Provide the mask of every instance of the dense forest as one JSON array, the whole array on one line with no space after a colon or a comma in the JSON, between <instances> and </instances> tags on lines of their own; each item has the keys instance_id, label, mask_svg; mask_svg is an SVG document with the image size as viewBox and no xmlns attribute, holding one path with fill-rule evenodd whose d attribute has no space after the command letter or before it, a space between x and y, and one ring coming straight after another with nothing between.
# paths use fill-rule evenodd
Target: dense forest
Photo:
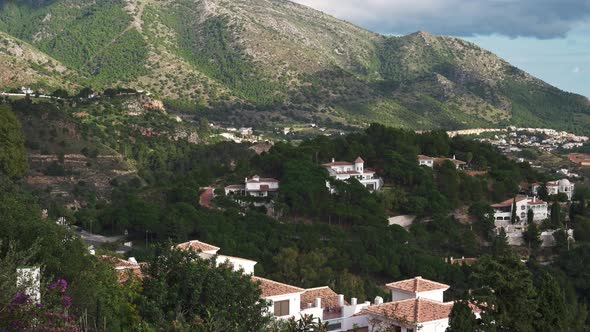
<instances>
[{"instance_id":1,"label":"dense forest","mask_svg":"<svg viewBox=\"0 0 590 332\"><path fill-rule=\"evenodd\" d=\"M277 143L270 151L257 155L246 144L224 143L201 146L160 136L145 137L123 126L114 131L89 121L81 123L81 135L92 137L124 155L138 167L138 180L115 183L110 200L91 199L93 192L86 192L87 204L77 211L66 210L58 204L50 204L49 216L66 216L68 222L96 233L121 234L127 230L132 241L148 244L136 246L130 254L149 264L143 280L119 284L110 266L88 254L84 245L66 229L42 218L37 197L23 186L22 178L27 167L24 145L28 144L13 113L44 106L25 104L21 101L0 107L0 170L2 177L0 196L0 216L4 231L0 233L1 292L0 327L13 330L53 318L27 306L14 284L16 266L39 265L43 268L44 297L54 313L60 313L59 327L79 326L98 331L127 330L192 330L215 331L227 330L246 331L261 330L270 323L260 314L259 289L249 281L225 268L215 268L208 260L187 264L195 254L170 250L170 244L196 239L224 248L222 253L257 260L255 274L303 287L329 286L348 297L370 299L377 295L389 297L379 284L418 275L452 285L447 300L474 300L487 306L477 330L537 331L551 325L557 331L578 331L585 330L590 287L585 277L590 265L590 216L585 189L578 191L568 215L568 226L576 229L576 244L567 243L564 236L557 236L557 247L547 250L538 248L538 234L529 234L529 246L517 252L508 246L504 233L496 234L489 216L489 203L515 196L521 182L545 181L546 177L525 164L518 164L497 153L491 146L437 132L422 134L372 124L365 132L332 138L318 137L297 144ZM237 183L255 174L275 177L281 181L280 193L274 202L278 218L269 217L264 208L238 204L218 190L212 210L198 205L199 187ZM357 182L334 182L338 194L328 195L325 182L331 181L321 164L333 158L352 161L359 155L387 181L383 191L372 194ZM455 156L470 163L470 169L484 172L474 177L446 162L433 169L417 166L416 155ZM419 219L408 230L387 224L387 216L400 213L415 214ZM235 295L247 300L243 309L232 312L222 311L215 301L233 301ZM450 325L457 331L473 322L456 307ZM474 265L450 265L444 260L449 257L478 257ZM467 209L472 223L465 223L456 211ZM113 117L117 112L102 109L99 115ZM228 293L219 294L221 279ZM558 219L555 226L564 228L565 219ZM97 252L115 255L107 247ZM56 287L63 287L63 293L54 294ZM540 263L549 258L554 262L549 265Z\"/></svg>"}]
</instances>

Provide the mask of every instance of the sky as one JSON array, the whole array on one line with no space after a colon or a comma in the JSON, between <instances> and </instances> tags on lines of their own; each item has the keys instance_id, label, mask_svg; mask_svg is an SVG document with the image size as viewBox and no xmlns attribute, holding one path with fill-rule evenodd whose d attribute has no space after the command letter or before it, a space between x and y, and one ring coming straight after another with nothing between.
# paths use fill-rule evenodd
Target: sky
<instances>
[{"instance_id":1,"label":"sky","mask_svg":"<svg viewBox=\"0 0 590 332\"><path fill-rule=\"evenodd\" d=\"M401 35L421 30L436 34L457 36L468 40L495 53L512 64L561 89L590 97L590 0L293 0L299 3L312 7L370 30L384 34Z\"/></svg>"}]
</instances>

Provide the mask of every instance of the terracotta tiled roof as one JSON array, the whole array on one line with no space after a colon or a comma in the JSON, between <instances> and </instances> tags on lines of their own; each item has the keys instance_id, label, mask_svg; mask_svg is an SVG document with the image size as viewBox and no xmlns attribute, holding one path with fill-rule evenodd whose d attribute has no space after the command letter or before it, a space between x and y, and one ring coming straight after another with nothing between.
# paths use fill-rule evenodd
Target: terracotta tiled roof
<instances>
[{"instance_id":1,"label":"terracotta tiled roof","mask_svg":"<svg viewBox=\"0 0 590 332\"><path fill-rule=\"evenodd\" d=\"M256 282L260 282L260 287L262 291L261 297L263 298L281 295L296 293L301 293L305 291L304 289L290 285L274 281L269 279L258 277L253 276L252 281Z\"/></svg>"},{"instance_id":2,"label":"terracotta tiled roof","mask_svg":"<svg viewBox=\"0 0 590 332\"><path fill-rule=\"evenodd\" d=\"M338 294L331 289L327 286L322 287L307 289L305 291L301 296L300 302L300 306L302 310L306 308L308 303L313 303L316 298L321 298L321 307L324 308L335 309L339 308L338 301ZM344 305L349 305L346 301Z\"/></svg>"},{"instance_id":3,"label":"terracotta tiled roof","mask_svg":"<svg viewBox=\"0 0 590 332\"><path fill-rule=\"evenodd\" d=\"M364 163L364 161L360 156L356 158L355 163Z\"/></svg>"},{"instance_id":4,"label":"terracotta tiled roof","mask_svg":"<svg viewBox=\"0 0 590 332\"><path fill-rule=\"evenodd\" d=\"M322 165L327 167L332 166L353 166L353 164L349 162L335 161L336 162L332 162L323 164Z\"/></svg>"},{"instance_id":5,"label":"terracotta tiled roof","mask_svg":"<svg viewBox=\"0 0 590 332\"><path fill-rule=\"evenodd\" d=\"M118 282L123 283L133 278L143 279L143 275L140 267L129 269L116 270Z\"/></svg>"},{"instance_id":6,"label":"terracotta tiled roof","mask_svg":"<svg viewBox=\"0 0 590 332\"><path fill-rule=\"evenodd\" d=\"M497 207L505 207L510 206L513 204L514 198L512 198L498 203L491 205L492 208ZM525 196L520 196L516 197L516 202L519 202L523 200L525 200L528 198Z\"/></svg>"},{"instance_id":7,"label":"terracotta tiled roof","mask_svg":"<svg viewBox=\"0 0 590 332\"><path fill-rule=\"evenodd\" d=\"M466 164L466 162L456 159L443 157L441 158L434 158L436 163L443 163L443 162L448 160L449 161L456 165L462 165Z\"/></svg>"},{"instance_id":8,"label":"terracotta tiled roof","mask_svg":"<svg viewBox=\"0 0 590 332\"><path fill-rule=\"evenodd\" d=\"M272 178L259 178L255 179L250 179L246 182L250 183L267 182L280 182L276 179Z\"/></svg>"},{"instance_id":9,"label":"terracotta tiled roof","mask_svg":"<svg viewBox=\"0 0 590 332\"><path fill-rule=\"evenodd\" d=\"M243 185L229 185L224 188L226 189L243 189L246 187Z\"/></svg>"},{"instance_id":10,"label":"terracotta tiled roof","mask_svg":"<svg viewBox=\"0 0 590 332\"><path fill-rule=\"evenodd\" d=\"M385 286L389 288L415 293L436 290L446 290L451 286L425 279L419 276L414 278L390 283Z\"/></svg>"},{"instance_id":11,"label":"terracotta tiled roof","mask_svg":"<svg viewBox=\"0 0 590 332\"><path fill-rule=\"evenodd\" d=\"M143 275L141 271L141 267L140 263L130 261L126 260L116 257L112 256L103 255L98 258L103 260L114 268L120 283L127 281L131 277L136 277L142 279Z\"/></svg>"},{"instance_id":12,"label":"terracotta tiled roof","mask_svg":"<svg viewBox=\"0 0 590 332\"><path fill-rule=\"evenodd\" d=\"M186 249L191 248L195 251L216 251L220 249L219 247L216 247L203 242L201 242L197 240L187 242L176 245L176 248L182 250L188 250Z\"/></svg>"},{"instance_id":13,"label":"terracotta tiled roof","mask_svg":"<svg viewBox=\"0 0 590 332\"><path fill-rule=\"evenodd\" d=\"M418 155L418 160L434 160L435 158L429 156L423 155Z\"/></svg>"},{"instance_id":14,"label":"terracotta tiled roof","mask_svg":"<svg viewBox=\"0 0 590 332\"><path fill-rule=\"evenodd\" d=\"M531 198L528 202L529 205L538 205L547 204L546 202L535 197L533 198Z\"/></svg>"},{"instance_id":15,"label":"terracotta tiled roof","mask_svg":"<svg viewBox=\"0 0 590 332\"><path fill-rule=\"evenodd\" d=\"M444 303L422 298L410 299L369 306L362 310L371 314L383 315L395 320L401 320L413 323L423 323L448 318L453 306L453 302Z\"/></svg>"}]
</instances>

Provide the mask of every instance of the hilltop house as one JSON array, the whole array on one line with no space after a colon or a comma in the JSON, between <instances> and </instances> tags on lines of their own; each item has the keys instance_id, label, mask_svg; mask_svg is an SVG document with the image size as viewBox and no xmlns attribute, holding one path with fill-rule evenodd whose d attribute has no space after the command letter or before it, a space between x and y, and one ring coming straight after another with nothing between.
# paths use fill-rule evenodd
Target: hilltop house
<instances>
[{"instance_id":1,"label":"hilltop house","mask_svg":"<svg viewBox=\"0 0 590 332\"><path fill-rule=\"evenodd\" d=\"M322 165L327 169L331 177L342 181L347 180L352 178L356 179L370 191L379 191L383 185L383 180L380 178L375 176L375 171L364 167L364 160L359 156L353 163L340 161L335 161L333 158L330 163L326 163ZM327 186L332 194L336 190L327 182Z\"/></svg>"},{"instance_id":2,"label":"hilltop house","mask_svg":"<svg viewBox=\"0 0 590 332\"><path fill-rule=\"evenodd\" d=\"M574 191L574 183L572 183L567 179L562 179L560 180L547 182L546 185L547 191L549 195L557 195L560 193L564 193L568 197L568 201L572 199ZM531 191L533 195L537 195L539 190L541 187L541 183L534 183L531 187Z\"/></svg>"},{"instance_id":3,"label":"hilltop house","mask_svg":"<svg viewBox=\"0 0 590 332\"><path fill-rule=\"evenodd\" d=\"M328 325L328 330L338 332L350 332L354 331L367 332L375 330L380 327L394 327L403 332L425 332L444 331L448 326L448 320L450 312L453 306L453 302L443 302L443 294L450 286L418 277L387 284L386 287L391 291L392 301L384 303L383 298L377 296L372 303L368 301L359 302L357 298L351 298L348 303L342 294L338 294L327 286L306 289L260 277L254 275L254 266L257 262L231 256L217 255L220 248L195 240L175 245L179 249L192 249L198 252L202 258L211 259L216 259L217 264L230 264L245 274L250 275L252 281L258 283L261 290L261 298L268 301L267 314L282 319L288 319L293 317L297 320L306 315L312 315Z\"/></svg>"},{"instance_id":4,"label":"hilltop house","mask_svg":"<svg viewBox=\"0 0 590 332\"><path fill-rule=\"evenodd\" d=\"M275 194L279 189L279 181L275 179L271 178L261 178L257 175L256 175L250 179L245 178L245 185L229 185L224 188L226 195L246 195L258 197L267 197Z\"/></svg>"},{"instance_id":5,"label":"hilltop house","mask_svg":"<svg viewBox=\"0 0 590 332\"><path fill-rule=\"evenodd\" d=\"M503 227L509 225L511 222L512 210L514 202L516 202L516 217L522 222L526 221L528 210L532 210L534 214L533 219L535 222L539 222L548 218L548 204L545 202L535 197L523 196L518 196L513 199L509 199L502 202L491 205L494 210L494 218L496 227Z\"/></svg>"},{"instance_id":6,"label":"hilltop house","mask_svg":"<svg viewBox=\"0 0 590 332\"><path fill-rule=\"evenodd\" d=\"M418 155L418 164L421 166L426 166L432 168L436 165L440 165L446 161L450 161L454 165L456 169L465 169L467 165L467 163L463 161L459 160L453 155L453 157L452 158L440 157L432 157L424 155Z\"/></svg>"}]
</instances>

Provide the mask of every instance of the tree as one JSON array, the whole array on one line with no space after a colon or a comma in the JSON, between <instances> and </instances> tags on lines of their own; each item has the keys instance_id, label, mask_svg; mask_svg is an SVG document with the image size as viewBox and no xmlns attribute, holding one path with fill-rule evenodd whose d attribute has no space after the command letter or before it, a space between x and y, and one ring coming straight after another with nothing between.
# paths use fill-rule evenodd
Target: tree
<instances>
[{"instance_id":1,"label":"tree","mask_svg":"<svg viewBox=\"0 0 590 332\"><path fill-rule=\"evenodd\" d=\"M563 227L562 220L561 212L561 208L559 202L554 202L551 207L551 226L556 229L559 228Z\"/></svg>"},{"instance_id":2,"label":"tree","mask_svg":"<svg viewBox=\"0 0 590 332\"><path fill-rule=\"evenodd\" d=\"M537 192L538 195L540 199L544 201L548 201L549 197L548 190L546 184L547 183L542 183L539 188Z\"/></svg>"},{"instance_id":3,"label":"tree","mask_svg":"<svg viewBox=\"0 0 590 332\"><path fill-rule=\"evenodd\" d=\"M526 229L523 233L523 235L524 239L528 246L531 250L535 251L540 248L542 242L540 238L540 232L538 226L533 222L532 222L528 224Z\"/></svg>"},{"instance_id":4,"label":"tree","mask_svg":"<svg viewBox=\"0 0 590 332\"><path fill-rule=\"evenodd\" d=\"M473 292L476 303L486 304L481 315L484 326L494 326L496 330L519 331L534 331L533 326L536 313L536 292L533 284L532 275L516 254L506 251L503 255L495 256L482 256L473 267L472 277L475 287Z\"/></svg>"},{"instance_id":5,"label":"tree","mask_svg":"<svg viewBox=\"0 0 590 332\"><path fill-rule=\"evenodd\" d=\"M269 328L269 332L328 332L328 322L323 323L319 317L315 318L311 315L304 315L297 320L293 316L288 320L282 320L278 319L273 321Z\"/></svg>"},{"instance_id":6,"label":"tree","mask_svg":"<svg viewBox=\"0 0 590 332\"><path fill-rule=\"evenodd\" d=\"M493 239L495 226L494 221L494 211L488 203L481 201L477 202L470 206L469 213L477 218L477 224L476 226L484 237L489 240Z\"/></svg>"},{"instance_id":7,"label":"tree","mask_svg":"<svg viewBox=\"0 0 590 332\"><path fill-rule=\"evenodd\" d=\"M475 316L472 311L469 307L466 302L462 301L456 301L453 306L452 310L449 317L449 326L446 330L446 332L455 332L478 331L478 324Z\"/></svg>"},{"instance_id":8,"label":"tree","mask_svg":"<svg viewBox=\"0 0 590 332\"><path fill-rule=\"evenodd\" d=\"M21 126L18 120L10 108L6 105L0 105L0 174L3 174L11 178L17 177L21 177L24 173L27 167L27 163L25 147L25 140L21 130Z\"/></svg>"},{"instance_id":9,"label":"tree","mask_svg":"<svg viewBox=\"0 0 590 332\"><path fill-rule=\"evenodd\" d=\"M139 301L140 311L146 321L161 329L175 325L181 330L230 331L260 331L269 323L268 315L264 314L267 308L267 302L260 299L261 291L258 285L251 281L250 276L233 271L232 267L224 264L217 267L214 261L201 259L197 252L173 249L167 244L158 249L157 254L144 269L143 292Z\"/></svg>"},{"instance_id":10,"label":"tree","mask_svg":"<svg viewBox=\"0 0 590 332\"><path fill-rule=\"evenodd\" d=\"M504 228L502 227L499 232L494 238L492 242L492 250L495 255L499 255L503 254L507 251L509 250L509 246L507 238L507 235Z\"/></svg>"},{"instance_id":11,"label":"tree","mask_svg":"<svg viewBox=\"0 0 590 332\"><path fill-rule=\"evenodd\" d=\"M514 197L513 200L511 211L511 223L515 224L516 223L520 220L519 219L517 215L517 208L516 201L516 197Z\"/></svg>"},{"instance_id":12,"label":"tree","mask_svg":"<svg viewBox=\"0 0 590 332\"><path fill-rule=\"evenodd\" d=\"M574 326L569 326L568 318L570 317L569 309L565 301L565 294L555 279L547 272L542 271L535 281L535 286L538 292L537 305L537 311L538 315L534 322L535 331L540 331L546 329L547 326L551 326L551 331L569 331Z\"/></svg>"}]
</instances>

